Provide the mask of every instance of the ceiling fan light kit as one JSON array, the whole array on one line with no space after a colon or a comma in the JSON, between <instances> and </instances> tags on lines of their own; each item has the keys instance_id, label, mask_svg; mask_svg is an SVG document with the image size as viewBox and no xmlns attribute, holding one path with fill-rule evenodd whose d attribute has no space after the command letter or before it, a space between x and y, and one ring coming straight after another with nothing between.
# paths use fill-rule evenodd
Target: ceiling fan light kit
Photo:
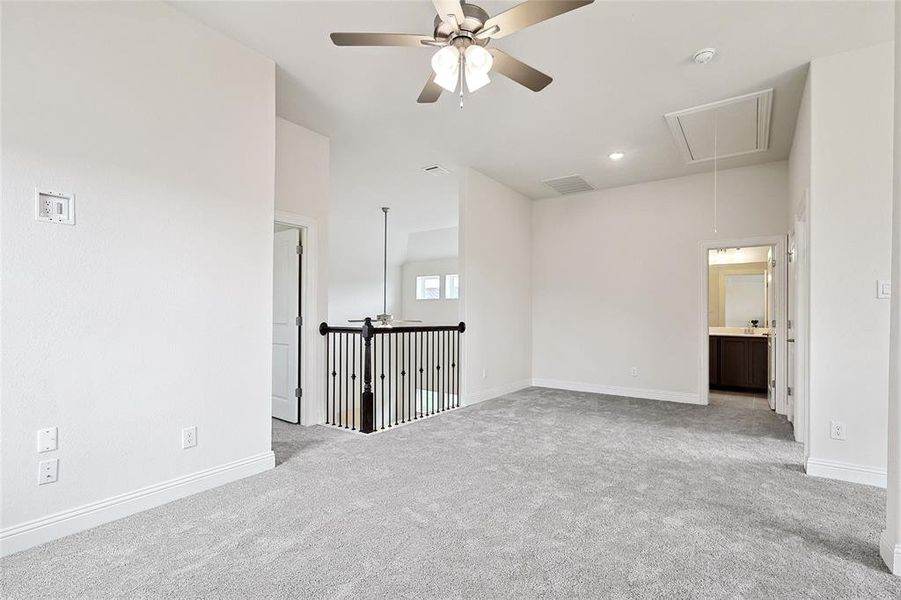
<instances>
[{"instance_id":1,"label":"ceiling fan light kit","mask_svg":"<svg viewBox=\"0 0 901 600\"><path fill-rule=\"evenodd\" d=\"M429 77L417 101L421 103L432 103L437 101L443 90L453 93L459 88L461 105L465 86L471 94L491 82L489 74L492 70L537 93L551 83L552 78L496 48L485 49L493 39L499 39L533 25L592 3L595 0L529 0L492 17L479 6L458 0L433 0L437 15L434 20L433 36L413 34L379 33L331 33L333 44L340 46L375 46L440 47L430 60L434 75Z\"/></svg>"}]
</instances>

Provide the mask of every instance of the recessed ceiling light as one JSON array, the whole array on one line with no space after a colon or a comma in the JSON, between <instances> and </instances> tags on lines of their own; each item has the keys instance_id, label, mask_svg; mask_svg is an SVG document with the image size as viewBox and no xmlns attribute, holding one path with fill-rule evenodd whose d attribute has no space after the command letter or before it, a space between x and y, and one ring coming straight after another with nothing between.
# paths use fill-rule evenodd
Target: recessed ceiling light
<instances>
[{"instance_id":1,"label":"recessed ceiling light","mask_svg":"<svg viewBox=\"0 0 901 600\"><path fill-rule=\"evenodd\" d=\"M716 55L718 51L714 48L704 48L694 53L693 58L694 62L698 64L706 64L710 62Z\"/></svg>"},{"instance_id":2,"label":"recessed ceiling light","mask_svg":"<svg viewBox=\"0 0 901 600\"><path fill-rule=\"evenodd\" d=\"M609 159L613 160L614 161L618 161L624 158L625 154L623 152L619 151L614 151L616 152L613 152L608 155Z\"/></svg>"}]
</instances>

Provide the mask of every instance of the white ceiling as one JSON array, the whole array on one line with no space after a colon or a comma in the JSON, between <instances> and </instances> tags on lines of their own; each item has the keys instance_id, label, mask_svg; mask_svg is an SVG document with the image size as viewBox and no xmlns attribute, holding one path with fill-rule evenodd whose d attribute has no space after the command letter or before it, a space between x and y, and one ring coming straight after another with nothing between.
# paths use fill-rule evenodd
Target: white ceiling
<instances>
[{"instance_id":1,"label":"white ceiling","mask_svg":"<svg viewBox=\"0 0 901 600\"><path fill-rule=\"evenodd\" d=\"M447 202L457 194L453 178L437 179L418 170L436 162L455 170L468 165L533 198L555 196L540 180L579 173L599 189L711 170L712 164L685 165L662 117L665 113L771 87L775 89L769 151L720 161L720 169L787 158L808 62L814 58L891 40L894 7L888 2L598 2L495 42L498 47L554 77L552 85L537 94L499 76L458 108L458 100L446 94L434 105L418 105L415 100L429 73L429 48L340 48L332 45L327 34L333 31L357 31L430 33L434 12L429 0L410 2L180 2L174 6L274 59L278 65L278 114L332 138L336 210L357 211L388 203L424 215L423 229L452 226L456 214ZM709 65L695 65L691 59L694 50L713 45L720 53ZM517 2L479 2L492 15ZM605 157L614 149L626 152L626 159L614 164Z\"/></svg>"}]
</instances>

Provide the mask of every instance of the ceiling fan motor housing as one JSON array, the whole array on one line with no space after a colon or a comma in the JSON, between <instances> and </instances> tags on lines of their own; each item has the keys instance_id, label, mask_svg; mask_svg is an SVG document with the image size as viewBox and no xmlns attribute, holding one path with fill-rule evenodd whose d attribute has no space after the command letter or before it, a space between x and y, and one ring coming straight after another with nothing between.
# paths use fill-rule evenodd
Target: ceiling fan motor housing
<instances>
[{"instance_id":1,"label":"ceiling fan motor housing","mask_svg":"<svg viewBox=\"0 0 901 600\"><path fill-rule=\"evenodd\" d=\"M465 46L472 44L486 46L491 38L479 39L473 35L480 31L490 16L484 9L473 4L462 3L462 9L465 16L464 22L459 24L459 31L455 29L448 19L443 19L437 14L435 18L434 39L453 45Z\"/></svg>"}]
</instances>

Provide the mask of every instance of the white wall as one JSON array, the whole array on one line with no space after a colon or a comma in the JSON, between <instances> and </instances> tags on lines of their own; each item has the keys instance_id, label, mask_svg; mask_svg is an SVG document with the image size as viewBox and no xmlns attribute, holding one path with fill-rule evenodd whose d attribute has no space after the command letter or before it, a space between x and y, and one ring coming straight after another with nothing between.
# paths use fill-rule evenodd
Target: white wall
<instances>
[{"instance_id":1,"label":"white wall","mask_svg":"<svg viewBox=\"0 0 901 600\"><path fill-rule=\"evenodd\" d=\"M890 278L892 194L893 45L883 45L814 60L810 68L811 133L810 250L810 429L808 473L845 477L834 470L861 467L860 475L871 483L884 483L886 459L886 420L888 385L889 301L876 299L876 280ZM846 423L847 441L830 440L830 423L833 419Z\"/></svg>"},{"instance_id":2,"label":"white wall","mask_svg":"<svg viewBox=\"0 0 901 600\"><path fill-rule=\"evenodd\" d=\"M463 358L465 373L462 403L469 404L488 399L529 385L531 376L531 354L532 344L531 323L532 201L475 170L467 169L462 178L460 217L461 300L463 304L463 318L467 327L464 335Z\"/></svg>"},{"instance_id":3,"label":"white wall","mask_svg":"<svg viewBox=\"0 0 901 600\"><path fill-rule=\"evenodd\" d=\"M427 324L444 325L452 325L460 322L460 304L459 299L446 299L445 274L459 274L459 262L457 258L446 258L444 259L405 262L402 268L403 290L402 302L404 319L420 320ZM418 276L439 275L441 279L441 298L437 299L421 300L416 300L416 280Z\"/></svg>"},{"instance_id":4,"label":"white wall","mask_svg":"<svg viewBox=\"0 0 901 600\"><path fill-rule=\"evenodd\" d=\"M787 163L778 162L719 172L718 234L713 232L713 187L710 173L536 201L533 212L533 376L537 384L691 402L698 402L700 275L699 247L702 241L781 234L787 233L788 196ZM638 367L638 376L631 376L631 367Z\"/></svg>"},{"instance_id":5,"label":"white wall","mask_svg":"<svg viewBox=\"0 0 901 600\"><path fill-rule=\"evenodd\" d=\"M459 256L459 227L449 227L438 229L411 232L408 237L406 256L406 262L433 260Z\"/></svg>"},{"instance_id":6,"label":"white wall","mask_svg":"<svg viewBox=\"0 0 901 600\"><path fill-rule=\"evenodd\" d=\"M382 213L376 209L356 216L349 216L343 213L331 213L329 227L329 254L331 258L329 272L329 299L328 322L335 326L347 325L347 319L359 319L367 316L374 317L383 311L383 226ZM408 233L392 227L389 215L389 239L387 281L387 312L401 319L401 266L405 258Z\"/></svg>"},{"instance_id":7,"label":"white wall","mask_svg":"<svg viewBox=\"0 0 901 600\"><path fill-rule=\"evenodd\" d=\"M880 554L890 571L896 575L901 575L901 297L896 293L891 300L891 340L889 372L888 443L886 510L886 527L880 538ZM901 43L896 42L894 57L894 149L893 209L892 228L892 280L901 282L901 150L901 106ZM901 40L901 3L895 2L895 40Z\"/></svg>"},{"instance_id":8,"label":"white wall","mask_svg":"<svg viewBox=\"0 0 901 600\"><path fill-rule=\"evenodd\" d=\"M276 118L276 133L275 210L301 216L308 220L305 254L308 281L301 282L305 295L307 317L302 345L304 398L301 403L301 422L306 425L323 421L321 397L324 390L320 366L322 338L318 331L319 322L328 321L328 276L329 270L328 241L329 191L329 138L281 118Z\"/></svg>"},{"instance_id":9,"label":"white wall","mask_svg":"<svg viewBox=\"0 0 901 600\"><path fill-rule=\"evenodd\" d=\"M273 466L270 435L270 389L274 144L274 63L160 3L2 3L2 11L2 300L2 534L5 553ZM34 221L35 187L74 192L77 200L75 227ZM37 455L36 429L59 426L59 451ZM59 458L59 482L37 486L38 461L50 457ZM198 447L181 450L181 428L198 426Z\"/></svg>"}]
</instances>

